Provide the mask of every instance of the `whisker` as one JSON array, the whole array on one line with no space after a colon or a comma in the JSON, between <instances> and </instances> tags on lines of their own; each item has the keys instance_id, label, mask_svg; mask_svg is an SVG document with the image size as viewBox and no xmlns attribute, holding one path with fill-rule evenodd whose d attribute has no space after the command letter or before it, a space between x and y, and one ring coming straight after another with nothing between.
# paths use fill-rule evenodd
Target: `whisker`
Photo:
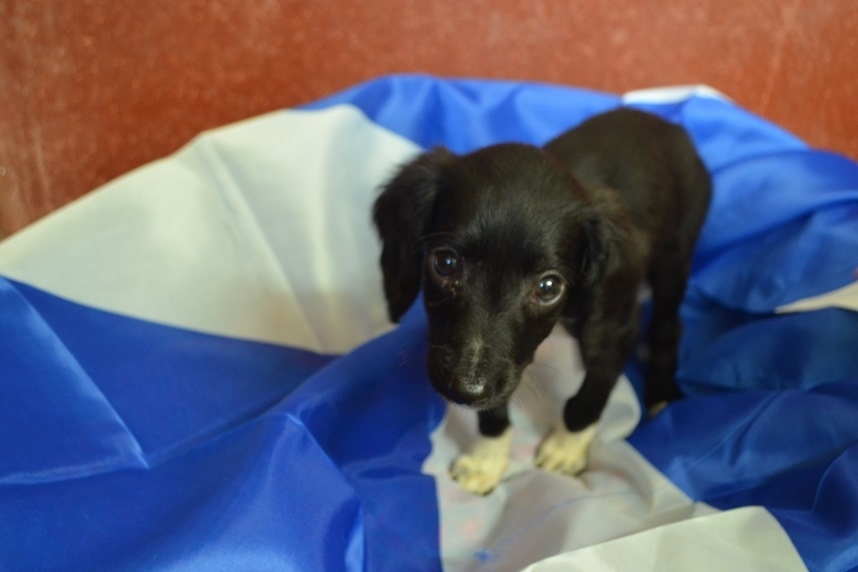
<instances>
[{"instance_id":1,"label":"whisker","mask_svg":"<svg viewBox=\"0 0 858 572\"><path fill-rule=\"evenodd\" d=\"M419 359L419 356L405 354L401 356L399 364L402 366L407 365L416 361Z\"/></svg>"},{"instance_id":2,"label":"whisker","mask_svg":"<svg viewBox=\"0 0 858 572\"><path fill-rule=\"evenodd\" d=\"M540 384L536 382L535 377L532 372L525 370L525 373L519 386L519 390L512 394L511 401L520 405L527 405L530 398L538 402L541 398L543 394L541 390Z\"/></svg>"}]
</instances>

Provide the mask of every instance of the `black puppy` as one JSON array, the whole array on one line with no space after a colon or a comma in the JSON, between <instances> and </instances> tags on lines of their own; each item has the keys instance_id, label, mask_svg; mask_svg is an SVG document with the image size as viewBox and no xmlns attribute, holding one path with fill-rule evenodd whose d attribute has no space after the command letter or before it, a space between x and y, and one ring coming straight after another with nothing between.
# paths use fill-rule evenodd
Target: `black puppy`
<instances>
[{"instance_id":1,"label":"black puppy","mask_svg":"<svg viewBox=\"0 0 858 572\"><path fill-rule=\"evenodd\" d=\"M450 473L467 489L484 494L495 488L508 464L510 432L507 404L538 347L558 322L578 339L586 374L579 392L566 402L562 422L538 448L536 463L549 470L572 474L583 470L596 424L639 334L638 290L647 281L652 289L653 313L648 339L650 360L645 403L650 407L680 397L674 378L681 326L679 315L695 242L706 215L711 193L709 175L684 129L652 115L631 109L619 109L595 117L548 143L543 149L521 144L497 144L460 157L440 148L423 154L405 166L387 183L374 206L374 220L384 245L381 259L389 316L397 322L422 289L429 323L428 375L435 389L448 400L478 409L481 442L454 462Z\"/></svg>"}]
</instances>

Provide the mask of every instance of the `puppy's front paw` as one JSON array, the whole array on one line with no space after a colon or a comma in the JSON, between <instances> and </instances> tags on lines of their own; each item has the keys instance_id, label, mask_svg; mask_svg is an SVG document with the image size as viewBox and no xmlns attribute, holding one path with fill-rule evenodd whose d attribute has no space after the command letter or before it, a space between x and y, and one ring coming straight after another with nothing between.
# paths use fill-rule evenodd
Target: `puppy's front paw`
<instances>
[{"instance_id":1,"label":"puppy's front paw","mask_svg":"<svg viewBox=\"0 0 858 572\"><path fill-rule=\"evenodd\" d=\"M462 454L455 460L450 468L450 475L455 480L465 489L476 494L485 495L489 493L497 486L509 464L509 451L512 433L511 429L507 429L500 437L481 437L470 452Z\"/></svg>"},{"instance_id":2,"label":"puppy's front paw","mask_svg":"<svg viewBox=\"0 0 858 572\"><path fill-rule=\"evenodd\" d=\"M590 447L595 436L595 424L581 431L575 432L569 432L562 423L552 431L538 448L535 461L537 466L548 471L573 476L583 471L587 464Z\"/></svg>"}]
</instances>

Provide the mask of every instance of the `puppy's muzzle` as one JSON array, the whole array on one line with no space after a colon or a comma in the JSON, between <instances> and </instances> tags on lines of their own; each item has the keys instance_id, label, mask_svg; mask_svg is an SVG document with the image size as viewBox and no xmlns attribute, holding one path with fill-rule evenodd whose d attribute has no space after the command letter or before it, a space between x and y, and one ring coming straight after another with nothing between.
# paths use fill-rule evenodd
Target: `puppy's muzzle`
<instances>
[{"instance_id":1,"label":"puppy's muzzle","mask_svg":"<svg viewBox=\"0 0 858 572\"><path fill-rule=\"evenodd\" d=\"M442 396L455 403L471 407L479 408L492 398L492 386L486 374L486 352L481 338L477 336L465 343L453 346L447 345L437 346L430 350L428 357L428 367L430 379L434 387Z\"/></svg>"},{"instance_id":2,"label":"puppy's muzzle","mask_svg":"<svg viewBox=\"0 0 858 572\"><path fill-rule=\"evenodd\" d=\"M502 403L508 397L509 391L507 384L500 381L506 376L495 377L488 375L482 369L451 366L440 355L430 355L428 371L430 380L435 390L446 399L457 404L480 410L494 407Z\"/></svg>"},{"instance_id":3,"label":"puppy's muzzle","mask_svg":"<svg viewBox=\"0 0 858 572\"><path fill-rule=\"evenodd\" d=\"M486 404L489 400L491 394L488 389L489 385L485 379L486 378L462 376L452 376L449 381L446 393L447 397L452 401L459 404L478 408Z\"/></svg>"}]
</instances>

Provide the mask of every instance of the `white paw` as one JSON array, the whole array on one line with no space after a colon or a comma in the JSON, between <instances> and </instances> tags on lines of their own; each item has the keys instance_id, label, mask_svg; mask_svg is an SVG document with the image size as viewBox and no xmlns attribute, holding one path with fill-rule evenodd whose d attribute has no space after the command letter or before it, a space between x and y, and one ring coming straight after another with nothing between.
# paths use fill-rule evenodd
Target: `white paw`
<instances>
[{"instance_id":1,"label":"white paw","mask_svg":"<svg viewBox=\"0 0 858 572\"><path fill-rule=\"evenodd\" d=\"M536 456L536 465L548 471L573 476L583 471L587 464L590 447L595 436L595 424L577 432L569 432L561 422L546 438L538 449Z\"/></svg>"},{"instance_id":2,"label":"white paw","mask_svg":"<svg viewBox=\"0 0 858 572\"><path fill-rule=\"evenodd\" d=\"M455 460L450 468L450 475L464 489L477 494L486 495L494 489L500 481L509 464L509 454L512 430L508 429L500 436L495 438L481 437L469 453L462 454Z\"/></svg>"}]
</instances>

